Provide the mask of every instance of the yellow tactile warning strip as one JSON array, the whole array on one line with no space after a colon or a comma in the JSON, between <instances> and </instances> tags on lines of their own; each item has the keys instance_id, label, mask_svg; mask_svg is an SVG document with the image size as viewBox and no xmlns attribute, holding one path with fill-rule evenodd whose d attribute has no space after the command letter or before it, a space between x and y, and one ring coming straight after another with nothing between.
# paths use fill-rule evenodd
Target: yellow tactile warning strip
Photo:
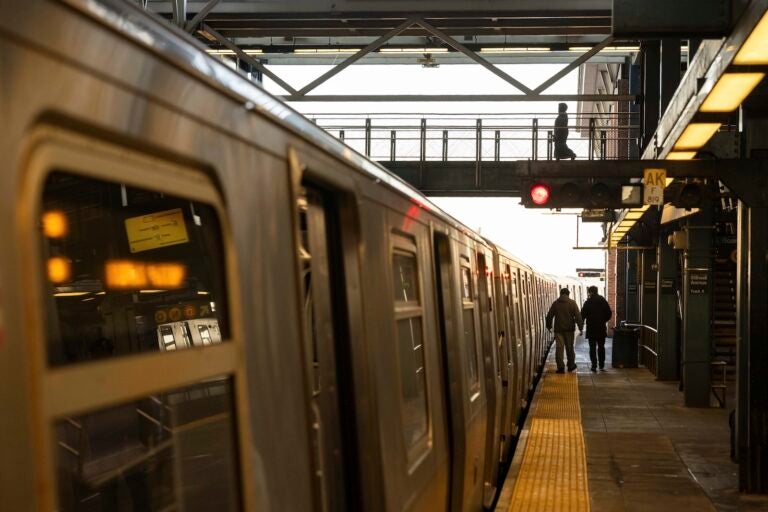
<instances>
[{"instance_id":1,"label":"yellow tactile warning strip","mask_svg":"<svg viewBox=\"0 0 768 512\"><path fill-rule=\"evenodd\" d=\"M580 413L577 375L572 373L562 375L554 373L555 365L548 364L547 371L539 384L541 388L533 411L523 461L515 483L509 512L531 512L544 511L581 512L590 510L585 449Z\"/></svg>"}]
</instances>

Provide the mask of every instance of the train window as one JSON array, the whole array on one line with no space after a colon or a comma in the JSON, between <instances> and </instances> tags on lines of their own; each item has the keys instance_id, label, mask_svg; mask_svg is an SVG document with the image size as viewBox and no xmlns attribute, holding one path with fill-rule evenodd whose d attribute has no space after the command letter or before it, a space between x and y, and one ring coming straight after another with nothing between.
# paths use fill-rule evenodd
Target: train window
<instances>
[{"instance_id":1,"label":"train window","mask_svg":"<svg viewBox=\"0 0 768 512\"><path fill-rule=\"evenodd\" d=\"M471 269L468 267L461 267L462 291L462 299L470 302L473 300L472 287Z\"/></svg>"},{"instance_id":2,"label":"train window","mask_svg":"<svg viewBox=\"0 0 768 512\"><path fill-rule=\"evenodd\" d=\"M411 460L419 454L413 452L428 432L428 409L426 383L423 327L417 258L415 252L415 245L411 239L403 239L399 246L408 247L408 252L396 248L392 257L395 310L400 368L401 391L403 400L402 416L404 440Z\"/></svg>"},{"instance_id":3,"label":"train window","mask_svg":"<svg viewBox=\"0 0 768 512\"><path fill-rule=\"evenodd\" d=\"M419 292L418 283L416 277L416 260L414 255L410 254L405 254L396 252L393 257L393 263L396 273L394 277L395 301L410 304L419 304Z\"/></svg>"},{"instance_id":4,"label":"train window","mask_svg":"<svg viewBox=\"0 0 768 512\"><path fill-rule=\"evenodd\" d=\"M59 509L64 511L119 510L236 510L240 508L236 469L235 428L232 385L229 378L218 378L89 413L63 419L55 423Z\"/></svg>"},{"instance_id":5,"label":"train window","mask_svg":"<svg viewBox=\"0 0 768 512\"><path fill-rule=\"evenodd\" d=\"M47 177L43 193L41 231L47 279L48 361L53 366L136 353L175 350L216 343L229 338L227 316L224 261L218 216L212 206L163 193L55 171ZM205 320L206 330L196 329L194 324Z\"/></svg>"}]
</instances>

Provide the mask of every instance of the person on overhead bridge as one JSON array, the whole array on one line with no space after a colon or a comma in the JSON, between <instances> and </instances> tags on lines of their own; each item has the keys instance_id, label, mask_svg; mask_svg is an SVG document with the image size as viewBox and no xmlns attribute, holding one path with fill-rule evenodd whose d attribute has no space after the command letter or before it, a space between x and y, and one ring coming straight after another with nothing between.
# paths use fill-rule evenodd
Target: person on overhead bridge
<instances>
[{"instance_id":1,"label":"person on overhead bridge","mask_svg":"<svg viewBox=\"0 0 768 512\"><path fill-rule=\"evenodd\" d=\"M567 367L569 372L574 371L577 367L575 362L574 339L574 330L577 325L581 335L583 331L583 320L578 305L569 297L570 292L566 287L560 290L560 296L557 300L553 302L546 316L546 326L548 330L552 330L554 320L554 330L556 342L556 355L557 373L564 373L565 364L563 360L563 350L564 346L567 354Z\"/></svg>"},{"instance_id":2,"label":"person on overhead bridge","mask_svg":"<svg viewBox=\"0 0 768 512\"><path fill-rule=\"evenodd\" d=\"M598 361L600 370L604 370L605 360L605 343L607 334L606 323L612 316L612 311L606 299L598 294L598 290L596 286L591 286L587 288L588 298L585 302L581 310L581 315L586 323L586 336L589 342L591 366L591 371L596 373Z\"/></svg>"},{"instance_id":3,"label":"person on overhead bridge","mask_svg":"<svg viewBox=\"0 0 768 512\"><path fill-rule=\"evenodd\" d=\"M576 156L575 152L567 146L567 142L569 130L568 127L567 103L560 103L558 107L558 115L554 124L554 132L555 156L556 160L565 159L569 159L574 160Z\"/></svg>"}]
</instances>

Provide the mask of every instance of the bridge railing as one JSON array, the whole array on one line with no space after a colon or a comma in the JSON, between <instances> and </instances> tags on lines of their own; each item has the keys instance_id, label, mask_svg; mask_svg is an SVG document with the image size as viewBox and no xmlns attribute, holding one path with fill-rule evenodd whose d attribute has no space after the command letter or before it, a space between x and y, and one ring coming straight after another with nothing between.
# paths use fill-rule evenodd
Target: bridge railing
<instances>
[{"instance_id":1,"label":"bridge railing","mask_svg":"<svg viewBox=\"0 0 768 512\"><path fill-rule=\"evenodd\" d=\"M555 114L503 114L474 117L464 114L438 114L422 117L405 115L307 114L314 122L358 151L378 161L491 161L555 159L554 128ZM637 135L639 131L635 113L613 113L602 115L571 115L567 145L576 153L578 159L625 159L636 157L639 151Z\"/></svg>"}]
</instances>

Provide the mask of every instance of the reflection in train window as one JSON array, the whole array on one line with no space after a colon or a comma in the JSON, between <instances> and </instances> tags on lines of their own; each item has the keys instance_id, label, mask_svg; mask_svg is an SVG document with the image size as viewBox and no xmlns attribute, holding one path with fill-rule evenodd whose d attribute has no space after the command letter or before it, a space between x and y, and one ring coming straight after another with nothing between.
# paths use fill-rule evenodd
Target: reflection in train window
<instances>
[{"instance_id":1,"label":"reflection in train window","mask_svg":"<svg viewBox=\"0 0 768 512\"><path fill-rule=\"evenodd\" d=\"M399 350L401 389L403 401L403 430L406 446L410 452L427 433L428 427L428 413L423 339L422 310L419 292L416 254L397 251L393 255L393 274L395 298L395 309Z\"/></svg>"},{"instance_id":2,"label":"reflection in train window","mask_svg":"<svg viewBox=\"0 0 768 512\"><path fill-rule=\"evenodd\" d=\"M240 509L237 475L232 386L229 377L204 381L181 389L145 397L136 401L61 420L55 424L59 511L142 511L147 510L224 511Z\"/></svg>"},{"instance_id":3,"label":"reflection in train window","mask_svg":"<svg viewBox=\"0 0 768 512\"><path fill-rule=\"evenodd\" d=\"M219 221L214 207L167 194L55 171L47 178L43 194L41 231L47 279L48 359L52 366L141 352L177 350L220 342L228 338L224 261Z\"/></svg>"},{"instance_id":4,"label":"reflection in train window","mask_svg":"<svg viewBox=\"0 0 768 512\"><path fill-rule=\"evenodd\" d=\"M461 269L462 289L462 299L466 301L472 301L473 299L472 293L471 276L471 271L469 267L462 267Z\"/></svg>"}]
</instances>

